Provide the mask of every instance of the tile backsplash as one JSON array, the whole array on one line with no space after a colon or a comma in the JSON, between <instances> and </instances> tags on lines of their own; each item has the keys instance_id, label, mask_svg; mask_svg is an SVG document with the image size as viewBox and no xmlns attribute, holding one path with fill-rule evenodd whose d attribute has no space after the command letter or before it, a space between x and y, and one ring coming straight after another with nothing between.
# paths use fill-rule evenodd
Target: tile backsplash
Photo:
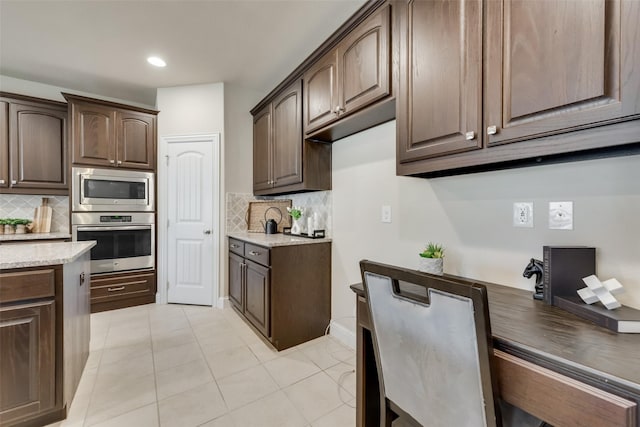
<instances>
[{"instance_id":1,"label":"tile backsplash","mask_svg":"<svg viewBox=\"0 0 640 427\"><path fill-rule=\"evenodd\" d=\"M51 231L69 233L69 200L68 196L17 195L11 194L0 194L0 218L16 218L33 219L35 208L42 204L42 197L49 197L49 205L52 209Z\"/></svg>"},{"instance_id":2,"label":"tile backsplash","mask_svg":"<svg viewBox=\"0 0 640 427\"><path fill-rule=\"evenodd\" d=\"M247 227L245 216L247 211L249 202L253 200L280 199L291 199L293 206L299 206L305 209L305 215L318 213L320 218L320 222L327 236L331 236L332 212L332 195L331 191L321 191L317 192L300 193L274 197L256 197L249 193L226 193L226 232L233 232L246 231Z\"/></svg>"}]
</instances>

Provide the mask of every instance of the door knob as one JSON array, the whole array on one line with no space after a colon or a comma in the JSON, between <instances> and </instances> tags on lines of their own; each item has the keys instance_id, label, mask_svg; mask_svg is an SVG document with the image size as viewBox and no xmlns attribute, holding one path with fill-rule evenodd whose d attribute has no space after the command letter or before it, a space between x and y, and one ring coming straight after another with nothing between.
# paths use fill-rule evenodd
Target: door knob
<instances>
[{"instance_id":1,"label":"door knob","mask_svg":"<svg viewBox=\"0 0 640 427\"><path fill-rule=\"evenodd\" d=\"M208 235L210 235L212 232L212 230L205 230L204 229L203 234Z\"/></svg>"}]
</instances>

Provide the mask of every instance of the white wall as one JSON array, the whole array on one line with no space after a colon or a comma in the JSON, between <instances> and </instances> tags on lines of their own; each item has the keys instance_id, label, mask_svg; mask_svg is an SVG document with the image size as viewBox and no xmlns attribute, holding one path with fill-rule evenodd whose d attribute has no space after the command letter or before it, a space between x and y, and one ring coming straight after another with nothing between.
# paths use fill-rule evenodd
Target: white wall
<instances>
[{"instance_id":1,"label":"white wall","mask_svg":"<svg viewBox=\"0 0 640 427\"><path fill-rule=\"evenodd\" d=\"M260 92L231 84L225 84L225 94L224 99L226 139L225 150L225 163L230 166L226 168L225 176L226 186L225 192L242 193L252 193L253 183L252 179L253 151L253 122L250 110L260 101L263 96Z\"/></svg>"},{"instance_id":2,"label":"white wall","mask_svg":"<svg viewBox=\"0 0 640 427\"><path fill-rule=\"evenodd\" d=\"M399 177L395 176L395 121L338 141L333 144L333 197L332 318L342 325L353 328L355 297L347 286L361 281L358 262L365 258L417 269L417 255L428 241L442 242L446 247L445 272L496 283L532 290L534 281L522 278L522 272L531 257L542 259L542 245L586 245L597 247L597 273L603 280L615 276L628 290L620 299L625 304L640 308L640 156L633 156L541 166L434 179ZM574 201L574 230L548 230L548 201ZM512 204L517 201L534 201L534 229L512 228ZM392 205L392 224L384 224L379 221L382 204Z\"/></svg>"}]
</instances>

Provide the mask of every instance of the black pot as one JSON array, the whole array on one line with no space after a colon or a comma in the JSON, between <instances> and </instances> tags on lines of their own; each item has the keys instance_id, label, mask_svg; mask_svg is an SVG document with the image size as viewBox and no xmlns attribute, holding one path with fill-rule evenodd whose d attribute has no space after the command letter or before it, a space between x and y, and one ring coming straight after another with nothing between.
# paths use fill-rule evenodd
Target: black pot
<instances>
[{"instance_id":1,"label":"black pot","mask_svg":"<svg viewBox=\"0 0 640 427\"><path fill-rule=\"evenodd\" d=\"M277 225L278 225L274 219L268 219L265 226L265 233L268 234L277 234Z\"/></svg>"}]
</instances>

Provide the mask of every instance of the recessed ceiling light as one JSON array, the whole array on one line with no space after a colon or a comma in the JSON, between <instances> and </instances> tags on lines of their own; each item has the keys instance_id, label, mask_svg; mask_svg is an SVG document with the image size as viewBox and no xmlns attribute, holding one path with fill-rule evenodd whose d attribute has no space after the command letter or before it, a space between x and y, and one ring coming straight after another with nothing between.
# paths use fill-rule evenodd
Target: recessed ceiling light
<instances>
[{"instance_id":1,"label":"recessed ceiling light","mask_svg":"<svg viewBox=\"0 0 640 427\"><path fill-rule=\"evenodd\" d=\"M166 62L162 59L158 57L152 57L154 56L147 58L147 61L151 64L157 67L164 67L166 66Z\"/></svg>"}]
</instances>

